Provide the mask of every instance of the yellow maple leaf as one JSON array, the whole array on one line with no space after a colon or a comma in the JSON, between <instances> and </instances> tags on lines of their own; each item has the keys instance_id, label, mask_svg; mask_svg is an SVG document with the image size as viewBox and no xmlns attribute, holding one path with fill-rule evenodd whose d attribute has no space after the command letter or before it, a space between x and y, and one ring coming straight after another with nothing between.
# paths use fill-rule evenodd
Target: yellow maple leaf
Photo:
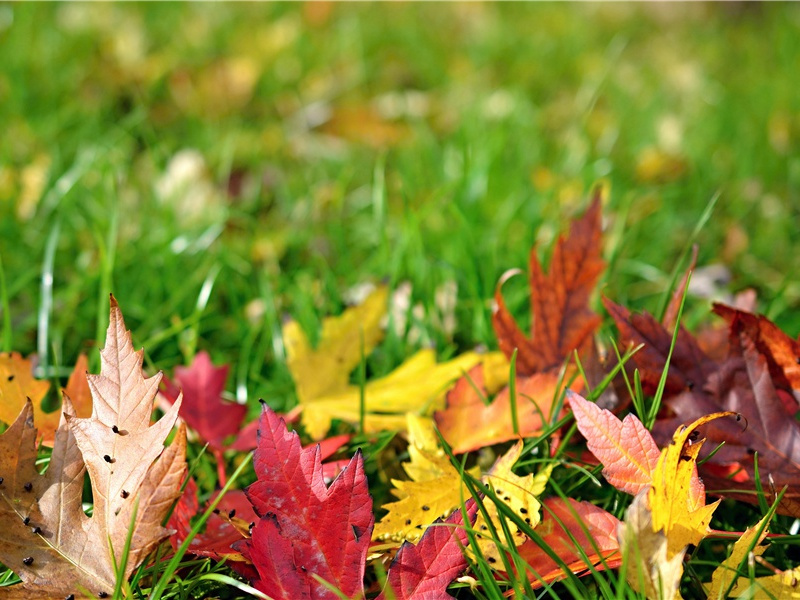
<instances>
[{"instance_id":1,"label":"yellow maple leaf","mask_svg":"<svg viewBox=\"0 0 800 600\"><path fill-rule=\"evenodd\" d=\"M482 479L506 505L530 526L535 527L541 521L540 512L541 506L538 498L543 492L555 464L551 463L536 474L521 476L516 475L511 471L522 453L523 443L520 439L502 456L494 464ZM499 547L491 537L482 537L479 542L483 556L494 566L500 566ZM484 500L486 509L502 544L505 545L500 514L494 502ZM507 517L502 517L514 537L515 546L528 539ZM485 533L489 529L482 514L479 514L475 524L475 530Z\"/></svg>"},{"instance_id":2,"label":"yellow maple leaf","mask_svg":"<svg viewBox=\"0 0 800 600\"><path fill-rule=\"evenodd\" d=\"M33 368L30 360L23 358L18 352L0 353L0 421L9 424L13 423L26 404L29 397L33 406L34 423L45 445L52 446L61 415L61 411L45 412L42 407L42 402L48 392L50 385L48 381L35 379L33 375Z\"/></svg>"},{"instance_id":3,"label":"yellow maple leaf","mask_svg":"<svg viewBox=\"0 0 800 600\"><path fill-rule=\"evenodd\" d=\"M294 379L300 405L312 403L323 395L338 392L348 387L350 373L361 363L362 355L369 355L383 337L381 322L386 312L389 289L385 286L378 286L360 305L352 307L335 317L328 317L323 320L320 338L316 348L312 347L305 333L296 321L289 321L283 326L282 334L287 356L287 363Z\"/></svg>"},{"instance_id":4,"label":"yellow maple leaf","mask_svg":"<svg viewBox=\"0 0 800 600\"><path fill-rule=\"evenodd\" d=\"M399 500L383 506L389 512L374 526L373 539L399 544L406 540L415 541L424 533L425 528L438 518L449 515L464 499L470 497L458 471L450 462L448 457L439 445L432 419L407 413L406 418L408 427L410 460L403 465L411 480L392 480L393 488L392 492ZM474 469L469 473L477 477L478 471Z\"/></svg>"},{"instance_id":5,"label":"yellow maple leaf","mask_svg":"<svg viewBox=\"0 0 800 600\"><path fill-rule=\"evenodd\" d=\"M469 496L469 490L464 485L460 474L440 445L431 419L408 413L406 417L409 437L409 461L403 465L410 481L394 480L392 493L400 500L386 505L387 514L375 527L372 538L399 544L405 540L415 541L436 518L448 515ZM523 444L520 440L498 459L482 480L513 510L534 528L540 521L540 505L537 497L542 493L552 470L550 465L536 475L517 476L511 470L521 455ZM493 539L486 535L480 543L484 556L493 558L499 567L499 551ZM492 501L485 499L484 503L497 531L501 531L499 511ZM489 529L481 516L476 523L476 530L485 532ZM473 477L477 477L480 471L476 468L467 472ZM521 534L515 543L522 543L526 538ZM512 531L516 531L516 526L507 521Z\"/></svg>"},{"instance_id":6,"label":"yellow maple leaf","mask_svg":"<svg viewBox=\"0 0 800 600\"><path fill-rule=\"evenodd\" d=\"M772 575L752 579L738 576L738 569L747 555L760 556L766 548L760 545L768 533L769 517L765 517L755 525L747 529L735 543L730 555L713 573L707 596L710 600L732 597L760 598L765 597L783 600L800 598L800 567L778 572ZM735 577L735 583L730 585Z\"/></svg>"},{"instance_id":7,"label":"yellow maple leaf","mask_svg":"<svg viewBox=\"0 0 800 600\"><path fill-rule=\"evenodd\" d=\"M364 386L364 408L365 412L364 431L371 432L390 429L403 429L406 421L405 413L410 412L429 414L443 403L443 397L452 382L482 360L483 356L474 352L467 352L446 362L437 364L434 350L426 349L418 352L385 377L371 381ZM361 388L351 385L338 392L321 396L313 401L313 409L303 410L303 423L313 439L321 439L327 432L334 418L358 424L361 416Z\"/></svg>"},{"instance_id":8,"label":"yellow maple leaf","mask_svg":"<svg viewBox=\"0 0 800 600\"><path fill-rule=\"evenodd\" d=\"M729 596L724 594L731 586L730 594L736 595L737 591L743 591L738 587L741 581L745 589L749 587L750 582L748 578L737 578L737 572L740 565L747 554L751 552L755 555L761 555L766 548L759 546L767 534L768 517L765 517L754 526L747 529L735 543L729 557L714 570L708 593L708 599L721 599ZM733 587L730 583L736 578L737 582Z\"/></svg>"},{"instance_id":9,"label":"yellow maple leaf","mask_svg":"<svg viewBox=\"0 0 800 600\"><path fill-rule=\"evenodd\" d=\"M775 600L781 600L800 599L800 566L793 569L779 572L773 575L756 578L752 581L745 577L739 579L735 588L731 592L729 597L762 598L769 598Z\"/></svg>"},{"instance_id":10,"label":"yellow maple leaf","mask_svg":"<svg viewBox=\"0 0 800 600\"><path fill-rule=\"evenodd\" d=\"M682 426L676 431L670 444L662 451L653 474L652 486L649 491L648 496L654 532L663 531L667 539L667 551L666 556L668 560L678 553L682 553L687 545L696 545L708 533L710 520L720 500L706 506L704 489L693 482L697 457L702 446L703 439L693 440L693 433L698 427L714 419L737 415L732 412L719 412L704 416L687 426Z\"/></svg>"}]
</instances>

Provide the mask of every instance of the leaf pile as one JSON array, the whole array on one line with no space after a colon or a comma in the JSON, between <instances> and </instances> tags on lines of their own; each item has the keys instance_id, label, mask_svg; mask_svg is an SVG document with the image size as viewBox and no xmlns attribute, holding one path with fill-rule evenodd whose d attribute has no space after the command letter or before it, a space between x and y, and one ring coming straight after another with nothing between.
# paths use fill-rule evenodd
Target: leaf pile
<instances>
[{"instance_id":1,"label":"leaf pile","mask_svg":"<svg viewBox=\"0 0 800 600\"><path fill-rule=\"evenodd\" d=\"M469 352L439 362L434 349L421 349L383 376L364 379L365 365L383 337L390 290L378 285L362 303L323 320L318 345L291 319L283 328L287 365L295 381L298 407L283 418L264 404L258 419L246 425L248 407L225 400L229 365L215 365L207 351L196 354L188 367L178 366L170 379L144 376L141 351L136 351L113 296L100 375L86 375L86 357L79 358L63 394L63 406L54 412L44 410L50 383L33 377L34 359L14 353L0 355L0 419L10 425L0 437L0 560L23 580L7 589L16 598L107 597L132 593L127 584L137 566L151 565L155 574L185 552L227 565L242 580L237 585L277 599L378 598L380 600L450 598L451 582L482 587L481 594L592 593L579 577L591 576L600 589L604 572L620 568L620 580L647 598L679 599L683 590L698 589L712 597L793 593L799 571L747 572L745 565L764 560L768 525L778 522L775 513L800 517L800 343L765 318L741 309L715 304L713 310L724 322L707 336L695 336L678 323L689 274L679 284L661 322L647 313L635 314L606 297L603 302L619 333L617 348L633 351L616 366L604 357L597 333L602 317L591 307L606 265L602 257L601 198L598 191L585 213L557 240L547 269L533 248L529 260L531 335L520 330L497 283L492 321L500 352ZM716 569L697 570L687 548L703 545L709 537L731 536L711 527L722 498L758 504L767 515L733 544ZM229 491L228 469L254 448L252 485ZM208 470L201 452L186 475L186 427L193 441L209 446L215 465ZM137 570L135 585L158 589L148 567ZM601 473L608 485L595 495L581 484ZM165 413L153 421L153 406Z\"/></svg>"}]
</instances>

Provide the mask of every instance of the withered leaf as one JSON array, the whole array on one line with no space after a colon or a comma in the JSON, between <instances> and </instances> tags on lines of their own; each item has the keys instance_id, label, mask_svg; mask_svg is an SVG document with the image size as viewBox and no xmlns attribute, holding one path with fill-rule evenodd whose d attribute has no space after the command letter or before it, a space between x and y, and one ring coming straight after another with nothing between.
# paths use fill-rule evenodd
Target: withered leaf
<instances>
[{"instance_id":1,"label":"withered leaf","mask_svg":"<svg viewBox=\"0 0 800 600\"><path fill-rule=\"evenodd\" d=\"M91 418L78 418L68 398L64 399L63 416L57 430L49 467L43 476L35 469L36 451L32 406L28 403L16 421L0 438L0 471L4 475L0 490L0 559L23 579L23 587L44 594L74 595L112 593L117 578L115 568L132 527L134 533L122 577L126 578L168 533L161 525L172 501L178 496L185 463L185 434L183 429L165 451L163 444L177 417L179 404L151 427L150 418L160 375L147 379L142 372L142 351L135 352L116 302L112 296L109 328L105 347L101 352L101 374L88 378L94 403ZM89 469L94 501L93 516L88 518L81 506L84 470Z\"/></svg>"}]
</instances>

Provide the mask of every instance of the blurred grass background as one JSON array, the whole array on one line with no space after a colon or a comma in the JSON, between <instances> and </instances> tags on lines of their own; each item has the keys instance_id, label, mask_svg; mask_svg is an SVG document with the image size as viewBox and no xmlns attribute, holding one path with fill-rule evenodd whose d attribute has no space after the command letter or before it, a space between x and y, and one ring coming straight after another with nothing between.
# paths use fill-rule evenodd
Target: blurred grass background
<instances>
[{"instance_id":1,"label":"blurred grass background","mask_svg":"<svg viewBox=\"0 0 800 600\"><path fill-rule=\"evenodd\" d=\"M70 4L0 4L0 248L4 280L4 349L38 353L47 373L62 374L82 351L102 341L110 291L114 293L148 359L163 369L184 362L199 348L208 349L217 362L232 362L238 397L266 397L278 407L291 396L291 380L281 364L280 322L290 313L313 331L322 315L339 311L356 284L384 279L411 292L394 319L405 320L371 358L370 369L384 373L414 346L433 343L443 356L479 344L493 345L489 302L497 279L506 268L525 267L532 243L546 252L555 237L583 207L594 183L607 183L607 251L611 264L604 293L619 303L655 310L706 206L718 195L713 214L698 236L701 266L724 264L722 273L703 277L717 297L755 286L762 310L793 335L800 331L798 220L800 208L800 6L793 4L483 4L296 4ZM525 314L525 278L507 284L509 303ZM691 298L687 314L690 324L709 318L707 298Z\"/></svg>"}]
</instances>

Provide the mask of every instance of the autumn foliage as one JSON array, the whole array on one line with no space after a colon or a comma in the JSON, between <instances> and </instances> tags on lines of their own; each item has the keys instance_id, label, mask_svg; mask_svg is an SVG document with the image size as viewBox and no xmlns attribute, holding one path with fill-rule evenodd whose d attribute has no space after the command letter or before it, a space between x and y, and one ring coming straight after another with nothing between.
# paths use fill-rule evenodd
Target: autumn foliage
<instances>
[{"instance_id":1,"label":"autumn foliage","mask_svg":"<svg viewBox=\"0 0 800 600\"><path fill-rule=\"evenodd\" d=\"M800 517L799 343L763 316L717 303L714 347L677 323L688 272L661 320L601 298L615 327L619 352L633 351L621 366L609 358L608 344L599 340L599 283L604 273L600 192L556 244L547 269L532 249L529 265L531 332L521 331L502 294L503 276L497 286L492 320L500 352L467 352L441 362L431 348L418 351L388 374L355 384L350 376L382 341L390 289L378 285L363 302L325 320L316 346L295 320L283 324L287 364L296 385L297 409L280 416L265 401L257 417L248 420L249 407L226 398L228 365L216 365L205 351L164 379L161 372L148 377L113 296L99 375L87 374L87 357L79 357L58 410L47 412L43 403L51 383L34 378L31 359L12 352L0 356L0 419L8 425L0 440L0 558L22 581L2 590L20 598L106 597L123 592L134 570L185 553L229 566L245 590L284 600L330 598L422 599L463 597L487 578L508 596L613 569L645 598L680 598L688 549L724 533L711 528L722 499L773 507L759 524L744 531L715 571L693 583L711 597L786 592L797 579L794 570L747 578L737 570L747 557L761 555L773 513ZM186 468L187 432L192 443L210 448L220 490ZM571 483L577 477L594 478L606 491L605 500L586 497ZM229 475L253 449L252 483L243 489ZM370 444L385 432L394 432L377 451ZM91 491L91 514L85 510L85 481ZM45 446L48 466L42 471L36 463Z\"/></svg>"}]
</instances>

